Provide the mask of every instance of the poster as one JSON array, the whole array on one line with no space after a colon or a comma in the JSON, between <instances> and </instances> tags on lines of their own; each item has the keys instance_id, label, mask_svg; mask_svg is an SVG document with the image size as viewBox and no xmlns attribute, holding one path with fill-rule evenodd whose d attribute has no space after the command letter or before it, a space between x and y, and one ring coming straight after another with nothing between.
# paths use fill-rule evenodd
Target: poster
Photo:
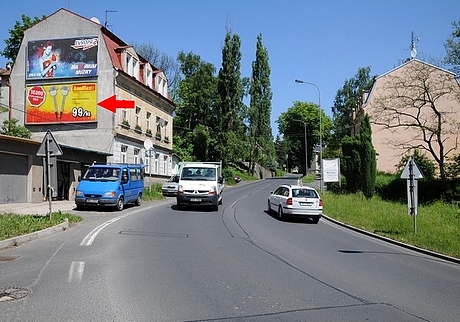
<instances>
[{"instance_id":1,"label":"poster","mask_svg":"<svg viewBox=\"0 0 460 322\"><path fill-rule=\"evenodd\" d=\"M47 85L29 85L26 89L26 124L74 123L79 122L93 122L97 120L97 82L86 82L84 83L66 83Z\"/></svg>"},{"instance_id":2,"label":"poster","mask_svg":"<svg viewBox=\"0 0 460 322\"><path fill-rule=\"evenodd\" d=\"M97 36L91 36L87 37L83 37L63 39L54 39L31 41L28 42L27 51L26 80L39 79L48 79L84 77L90 77L97 76L98 72L98 50L99 40Z\"/></svg>"}]
</instances>

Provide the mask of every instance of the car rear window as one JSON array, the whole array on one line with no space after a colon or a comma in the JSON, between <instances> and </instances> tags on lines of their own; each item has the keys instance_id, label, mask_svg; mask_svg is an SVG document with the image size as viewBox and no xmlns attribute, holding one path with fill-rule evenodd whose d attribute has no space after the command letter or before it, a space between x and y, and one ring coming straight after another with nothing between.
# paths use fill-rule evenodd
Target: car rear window
<instances>
[{"instance_id":1,"label":"car rear window","mask_svg":"<svg viewBox=\"0 0 460 322\"><path fill-rule=\"evenodd\" d=\"M308 198L318 198L318 195L315 190L309 189L305 189L302 188L298 189L292 189L292 195L293 197Z\"/></svg>"}]
</instances>

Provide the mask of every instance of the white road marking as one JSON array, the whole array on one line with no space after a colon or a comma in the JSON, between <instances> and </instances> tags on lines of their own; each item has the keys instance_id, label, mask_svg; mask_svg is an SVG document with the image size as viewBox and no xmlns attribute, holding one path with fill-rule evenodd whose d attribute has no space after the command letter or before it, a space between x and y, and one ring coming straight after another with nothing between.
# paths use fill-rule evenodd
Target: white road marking
<instances>
[{"instance_id":1,"label":"white road marking","mask_svg":"<svg viewBox=\"0 0 460 322\"><path fill-rule=\"evenodd\" d=\"M105 222L94 229L87 235L85 237L80 244L80 246L90 246L101 230L113 223L127 216L128 215L121 215L123 216L116 217L110 220Z\"/></svg>"},{"instance_id":2,"label":"white road marking","mask_svg":"<svg viewBox=\"0 0 460 322\"><path fill-rule=\"evenodd\" d=\"M107 221L100 225L94 229L87 235L85 237L80 244L80 246L91 246L93 242L99 233L103 229L113 223L123 218L137 213L145 210L147 209L143 208L135 211L124 214ZM160 203L148 208L155 208L163 205L167 203Z\"/></svg>"},{"instance_id":3,"label":"white road marking","mask_svg":"<svg viewBox=\"0 0 460 322\"><path fill-rule=\"evenodd\" d=\"M82 280L83 275L84 271L85 262L83 261L73 261L71 264L69 272L68 282L71 283L80 283Z\"/></svg>"}]
</instances>

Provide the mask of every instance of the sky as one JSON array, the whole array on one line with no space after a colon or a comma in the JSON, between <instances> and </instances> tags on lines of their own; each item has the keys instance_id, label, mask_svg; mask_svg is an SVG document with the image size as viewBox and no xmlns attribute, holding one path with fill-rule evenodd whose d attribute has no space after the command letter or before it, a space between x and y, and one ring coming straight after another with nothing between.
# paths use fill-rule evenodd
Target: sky
<instances>
[{"instance_id":1,"label":"sky","mask_svg":"<svg viewBox=\"0 0 460 322\"><path fill-rule=\"evenodd\" d=\"M50 0L37 2L28 0L0 0L1 15L0 26L0 51L5 47L4 39L9 38L9 31L24 13L28 17L50 15L62 7L89 19L95 17L111 31L126 43L151 44L167 55L176 58L179 52L192 53L200 56L203 61L213 64L216 68L216 75L222 64L222 48L227 29L241 38L241 77L251 77L251 64L255 58L257 35L262 34L262 42L268 52L271 71L272 107L271 124L274 137L278 132L276 119L297 101L319 103L326 114L332 117L331 111L337 91L343 87L345 81L355 76L360 67L371 67L371 75L381 75L398 66L410 57L412 32L416 37L417 58L425 61L442 60L445 55L444 43L453 31L452 22L460 19L460 0L162 0ZM0 66L4 69L8 60L0 55ZM296 78L316 85L294 83Z\"/></svg>"}]
</instances>

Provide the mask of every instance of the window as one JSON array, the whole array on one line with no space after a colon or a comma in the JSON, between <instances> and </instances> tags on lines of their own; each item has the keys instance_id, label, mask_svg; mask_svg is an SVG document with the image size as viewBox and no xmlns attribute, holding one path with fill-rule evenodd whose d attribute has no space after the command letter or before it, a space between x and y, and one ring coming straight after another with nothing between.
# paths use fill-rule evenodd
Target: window
<instances>
[{"instance_id":1,"label":"window","mask_svg":"<svg viewBox=\"0 0 460 322\"><path fill-rule=\"evenodd\" d=\"M139 163L139 157L140 149L136 148L134 150L134 163L137 164Z\"/></svg>"},{"instance_id":2,"label":"window","mask_svg":"<svg viewBox=\"0 0 460 322\"><path fill-rule=\"evenodd\" d=\"M161 137L161 126L160 117L156 117L156 135Z\"/></svg>"},{"instance_id":3,"label":"window","mask_svg":"<svg viewBox=\"0 0 460 322\"><path fill-rule=\"evenodd\" d=\"M122 145L121 148L121 163L127 163L127 151L128 147L126 145Z\"/></svg>"},{"instance_id":4,"label":"window","mask_svg":"<svg viewBox=\"0 0 460 322\"><path fill-rule=\"evenodd\" d=\"M140 126L140 116L141 108L136 106L135 111L135 126Z\"/></svg>"},{"instance_id":5,"label":"window","mask_svg":"<svg viewBox=\"0 0 460 322\"><path fill-rule=\"evenodd\" d=\"M121 124L123 121L128 121L127 112L126 110L122 110L121 114L122 116Z\"/></svg>"},{"instance_id":6,"label":"window","mask_svg":"<svg viewBox=\"0 0 460 322\"><path fill-rule=\"evenodd\" d=\"M146 131L150 131L151 133L150 125L150 121L151 113L149 112L147 112L146 117Z\"/></svg>"},{"instance_id":7,"label":"window","mask_svg":"<svg viewBox=\"0 0 460 322\"><path fill-rule=\"evenodd\" d=\"M149 67L148 69L147 67L146 72L146 85L151 88L152 88L152 72Z\"/></svg>"}]
</instances>

